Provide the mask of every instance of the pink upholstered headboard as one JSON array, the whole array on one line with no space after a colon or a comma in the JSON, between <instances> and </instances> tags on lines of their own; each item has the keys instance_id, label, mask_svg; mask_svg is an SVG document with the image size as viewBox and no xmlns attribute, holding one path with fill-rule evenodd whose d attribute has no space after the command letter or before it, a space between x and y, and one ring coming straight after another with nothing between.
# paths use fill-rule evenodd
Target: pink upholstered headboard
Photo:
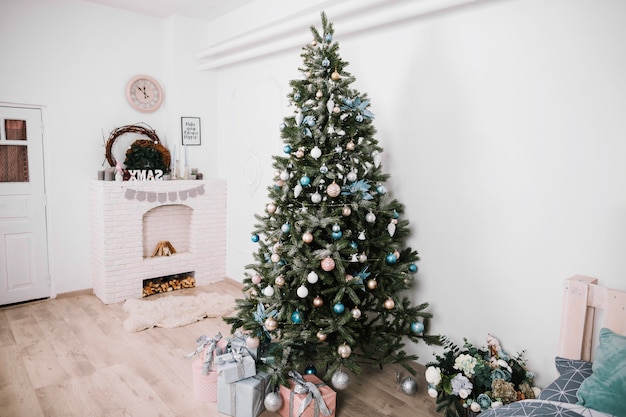
<instances>
[{"instance_id":1,"label":"pink upholstered headboard","mask_svg":"<svg viewBox=\"0 0 626 417\"><path fill-rule=\"evenodd\" d=\"M558 355L565 358L592 361L598 330L604 326L619 334L626 335L626 291L622 291L599 286L597 279L579 275L565 279Z\"/></svg>"}]
</instances>

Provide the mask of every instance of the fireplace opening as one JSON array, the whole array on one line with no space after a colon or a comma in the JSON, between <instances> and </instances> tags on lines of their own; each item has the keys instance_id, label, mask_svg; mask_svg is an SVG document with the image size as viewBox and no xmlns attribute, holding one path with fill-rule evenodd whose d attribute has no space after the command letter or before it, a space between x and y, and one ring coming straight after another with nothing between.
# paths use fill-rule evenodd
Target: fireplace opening
<instances>
[{"instance_id":1,"label":"fireplace opening","mask_svg":"<svg viewBox=\"0 0 626 417\"><path fill-rule=\"evenodd\" d=\"M143 232L143 255L145 259L154 256L154 253L160 243L166 241L174 247L176 253L189 252L191 231L191 223L194 210L190 207L182 204L168 204L156 207L146 212L143 216L142 222Z\"/></svg>"},{"instance_id":2,"label":"fireplace opening","mask_svg":"<svg viewBox=\"0 0 626 417\"><path fill-rule=\"evenodd\" d=\"M191 272L181 273L172 275L148 279L143 280L143 285L142 298L161 293L174 291L189 288L195 288L195 272Z\"/></svg>"}]
</instances>

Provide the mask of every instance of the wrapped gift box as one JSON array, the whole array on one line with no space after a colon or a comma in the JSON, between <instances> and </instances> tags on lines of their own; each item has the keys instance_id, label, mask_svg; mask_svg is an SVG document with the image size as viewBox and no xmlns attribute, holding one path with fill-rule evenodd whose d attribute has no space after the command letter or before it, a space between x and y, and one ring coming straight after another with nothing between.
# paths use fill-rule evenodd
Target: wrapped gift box
<instances>
[{"instance_id":1,"label":"wrapped gift box","mask_svg":"<svg viewBox=\"0 0 626 417\"><path fill-rule=\"evenodd\" d=\"M310 403L301 415L301 417L324 417L335 416L336 406L336 393L315 375L309 374L301 376L298 374L299 377L304 379L304 381L312 383L317 387L330 414L324 414L321 406L311 393L299 394L294 391L296 385L296 381L290 379L291 388L289 389L281 385L280 388L280 394L283 402L279 412L282 417L295 417L299 415L300 406L307 398L311 398Z\"/></svg>"},{"instance_id":2,"label":"wrapped gift box","mask_svg":"<svg viewBox=\"0 0 626 417\"><path fill-rule=\"evenodd\" d=\"M250 356L245 356L238 352L233 352L226 354L217 356L215 360L220 377L228 384L247 378L254 376L256 373L256 364L254 359Z\"/></svg>"},{"instance_id":3,"label":"wrapped gift box","mask_svg":"<svg viewBox=\"0 0 626 417\"><path fill-rule=\"evenodd\" d=\"M213 403L217 402L217 381L218 371L211 371L207 374L204 374L203 369L203 360L199 358L192 362L192 381L193 395L195 399L203 403Z\"/></svg>"},{"instance_id":4,"label":"wrapped gift box","mask_svg":"<svg viewBox=\"0 0 626 417\"><path fill-rule=\"evenodd\" d=\"M263 372L260 372L254 376L237 381L233 383L226 383L221 375L218 376L217 389L217 406L218 412L235 417L257 417L265 410L264 401L269 375Z\"/></svg>"}]
</instances>

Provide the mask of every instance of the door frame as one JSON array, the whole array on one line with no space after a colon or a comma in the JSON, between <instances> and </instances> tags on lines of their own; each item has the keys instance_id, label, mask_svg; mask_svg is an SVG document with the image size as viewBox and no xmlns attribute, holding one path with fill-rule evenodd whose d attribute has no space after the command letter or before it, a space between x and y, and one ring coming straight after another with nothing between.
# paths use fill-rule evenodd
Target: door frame
<instances>
[{"instance_id":1,"label":"door frame","mask_svg":"<svg viewBox=\"0 0 626 417\"><path fill-rule=\"evenodd\" d=\"M46 204L45 217L46 241L45 243L48 254L47 259L47 273L49 285L49 299L53 299L57 297L55 286L54 277L52 273L53 255L52 248L50 244L50 235L52 222L49 207L49 165L49 150L48 128L47 106L41 105L18 103L0 101L0 106L11 107L25 109L35 109L41 111L42 125L42 140L43 162L43 185Z\"/></svg>"}]
</instances>

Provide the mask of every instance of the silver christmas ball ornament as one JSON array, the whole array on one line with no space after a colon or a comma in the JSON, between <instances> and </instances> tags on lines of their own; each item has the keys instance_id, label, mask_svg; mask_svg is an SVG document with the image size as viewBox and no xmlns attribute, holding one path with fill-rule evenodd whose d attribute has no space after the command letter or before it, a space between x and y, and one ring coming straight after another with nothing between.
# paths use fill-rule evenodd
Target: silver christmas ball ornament
<instances>
[{"instance_id":1,"label":"silver christmas ball ornament","mask_svg":"<svg viewBox=\"0 0 626 417\"><path fill-rule=\"evenodd\" d=\"M418 385L416 380L411 377L408 377L401 381L401 388L404 394L409 395L413 395L417 392L418 388Z\"/></svg>"},{"instance_id":2,"label":"silver christmas ball ornament","mask_svg":"<svg viewBox=\"0 0 626 417\"><path fill-rule=\"evenodd\" d=\"M333 375L331 379L331 382L334 388L338 390L343 390L347 388L350 382L350 378L349 378L348 374L341 370L337 370Z\"/></svg>"},{"instance_id":3,"label":"silver christmas ball ornament","mask_svg":"<svg viewBox=\"0 0 626 417\"><path fill-rule=\"evenodd\" d=\"M271 392L266 395L266 396L264 400L264 405L266 410L272 412L278 412L282 406L282 399L280 395L276 392Z\"/></svg>"}]
</instances>

